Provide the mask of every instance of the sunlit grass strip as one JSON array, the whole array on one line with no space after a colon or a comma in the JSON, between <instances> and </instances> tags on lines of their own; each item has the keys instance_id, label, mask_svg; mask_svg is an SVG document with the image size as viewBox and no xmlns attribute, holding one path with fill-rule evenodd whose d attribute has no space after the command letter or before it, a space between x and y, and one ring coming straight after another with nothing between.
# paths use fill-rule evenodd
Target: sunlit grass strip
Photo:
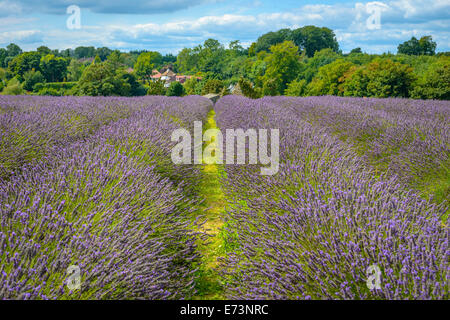
<instances>
[{"instance_id":1,"label":"sunlit grass strip","mask_svg":"<svg viewBox=\"0 0 450 320\"><path fill-rule=\"evenodd\" d=\"M204 164L207 163L216 162L203 158L202 172L204 178L199 187L199 192L205 199L204 205L205 209L204 213L206 221L202 226L200 231L204 232L210 236L207 243L199 245L199 249L202 256L202 263L199 269L197 283L198 294L193 298L198 300L209 299L224 299L223 293L224 289L221 279L216 269L218 266L218 259L223 251L223 239L220 235L221 229L223 225L222 215L224 210L224 196L220 181L220 177L223 172L222 166L215 164ZM208 114L206 126L204 126L204 131L211 129L217 128L215 120L215 113L212 109ZM211 142L204 145L204 148L216 142L214 137Z\"/></svg>"}]
</instances>

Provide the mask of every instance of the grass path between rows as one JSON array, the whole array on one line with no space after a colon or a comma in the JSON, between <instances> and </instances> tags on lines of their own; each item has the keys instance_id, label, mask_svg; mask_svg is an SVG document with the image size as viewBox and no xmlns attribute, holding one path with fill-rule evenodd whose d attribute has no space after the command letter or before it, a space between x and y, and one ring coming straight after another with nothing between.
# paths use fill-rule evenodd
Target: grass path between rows
<instances>
[{"instance_id":1,"label":"grass path between rows","mask_svg":"<svg viewBox=\"0 0 450 320\"><path fill-rule=\"evenodd\" d=\"M201 230L211 236L208 242L199 246L200 253L202 254L202 263L199 270L199 276L196 285L198 291L197 295L192 298L195 300L218 300L225 299L224 292L224 288L217 270L218 264L217 260L223 252L223 239L220 235L220 231L223 226L222 216L224 211L225 200L220 181L220 177L223 172L223 166L215 164L207 164L203 158L203 164L201 168L203 175L203 179L199 186L199 192L205 198L203 215L205 215L206 221ZM202 126L204 131L217 128L215 120L215 113L213 108L208 114L206 125ZM204 143L203 148L216 144L214 137L210 143ZM207 161L210 163L214 161Z\"/></svg>"}]
</instances>

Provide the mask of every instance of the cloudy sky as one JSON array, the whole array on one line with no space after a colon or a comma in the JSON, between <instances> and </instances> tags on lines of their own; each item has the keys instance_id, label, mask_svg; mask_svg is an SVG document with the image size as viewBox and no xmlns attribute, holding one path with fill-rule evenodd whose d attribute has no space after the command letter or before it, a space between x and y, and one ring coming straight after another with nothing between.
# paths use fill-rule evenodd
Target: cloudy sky
<instances>
[{"instance_id":1,"label":"cloudy sky","mask_svg":"<svg viewBox=\"0 0 450 320\"><path fill-rule=\"evenodd\" d=\"M261 34L283 28L295 28L307 25L325 26L334 30L342 50L347 52L356 47L360 47L367 53L395 52L398 44L415 36L432 35L438 46L438 51L450 51L450 0L390 0L370 1L332 0L315 1L307 0L104 0L97 1L86 0L0 0L0 47L4 47L12 41L28 51L44 44L53 49L73 48L81 45L106 46L123 50L138 49L156 50L165 53L176 53L184 47L193 47L208 38L215 38L226 44L233 40L240 40L246 47ZM66 21L72 16L67 13L67 8L73 4L80 8L80 29L69 28ZM378 12L380 17L380 24L376 23ZM71 19L69 25L73 26L75 19Z\"/></svg>"}]
</instances>

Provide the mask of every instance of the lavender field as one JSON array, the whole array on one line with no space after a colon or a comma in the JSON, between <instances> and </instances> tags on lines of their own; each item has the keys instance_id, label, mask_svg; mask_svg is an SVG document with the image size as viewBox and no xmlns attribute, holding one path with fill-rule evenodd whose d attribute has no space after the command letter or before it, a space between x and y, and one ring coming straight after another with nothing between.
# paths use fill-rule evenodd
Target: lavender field
<instances>
[{"instance_id":1,"label":"lavender field","mask_svg":"<svg viewBox=\"0 0 450 320\"><path fill-rule=\"evenodd\" d=\"M201 96L173 97L150 96L131 98L107 97L66 97L0 96L0 299L449 299L449 233L448 220L450 192L450 102L428 100L347 98L329 97L266 97L255 100L229 94L214 104ZM193 133L194 121L206 123L205 128L280 129L280 160L278 173L271 176L260 175L260 165L175 165L171 159L171 132L182 127ZM67 285L67 268L75 264L81 269L81 288L71 291ZM373 289L367 287L367 268L377 265L381 271L381 287Z\"/></svg>"}]
</instances>

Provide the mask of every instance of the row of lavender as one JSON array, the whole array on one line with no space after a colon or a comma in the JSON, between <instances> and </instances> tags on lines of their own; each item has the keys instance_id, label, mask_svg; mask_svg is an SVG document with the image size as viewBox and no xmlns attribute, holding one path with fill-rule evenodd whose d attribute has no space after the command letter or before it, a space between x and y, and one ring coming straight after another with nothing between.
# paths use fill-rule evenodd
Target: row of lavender
<instances>
[{"instance_id":1,"label":"row of lavender","mask_svg":"<svg viewBox=\"0 0 450 320\"><path fill-rule=\"evenodd\" d=\"M378 99L323 97L311 97L301 99L283 98L276 101L284 107L288 108L298 116L310 122L326 129L330 133L351 144L358 153L365 161L377 170L386 171L396 175L402 183L418 191L423 195L433 197L438 203L450 198L450 103L446 101L433 101L398 99Z\"/></svg>"},{"instance_id":2,"label":"row of lavender","mask_svg":"<svg viewBox=\"0 0 450 320\"><path fill-rule=\"evenodd\" d=\"M204 116L206 99L198 103L199 97L191 97L184 100L169 99L160 97L147 97L130 99L117 97L59 97L0 96L0 178L7 178L22 166L40 159L54 147L60 147L84 138L96 132L100 127L118 119L127 118L145 108L152 108L168 117L184 120L198 119ZM184 106L186 101L190 107Z\"/></svg>"},{"instance_id":3,"label":"row of lavender","mask_svg":"<svg viewBox=\"0 0 450 320\"><path fill-rule=\"evenodd\" d=\"M0 182L0 297L7 299L31 299L114 298L177 299L191 297L194 293L194 281L195 265L199 258L196 247L200 235L195 232L197 227L191 216L201 201L186 191L186 187L198 180L199 170L185 167L181 173L172 168L170 160L171 132L179 127L179 123L188 123L205 118L211 102L200 97L174 98L144 98L132 99L116 98L44 98L31 101L21 98L3 104L2 139L3 147L7 149L11 133L20 128L25 140L32 141L30 149L48 146L39 157L29 157L25 163L14 163L14 172ZM70 291L66 284L69 265L77 265L81 270L81 290ZM21 152L20 145L10 145L12 156ZM67 130L71 123L74 131ZM27 153L29 149L24 148L22 152Z\"/></svg>"},{"instance_id":4,"label":"row of lavender","mask_svg":"<svg viewBox=\"0 0 450 320\"><path fill-rule=\"evenodd\" d=\"M257 166L225 166L224 190L228 200L226 230L229 251L222 262L223 274L228 284L228 298L247 299L435 299L448 298L449 253L448 244L448 226L442 220L449 207L444 203L439 205L424 199L405 188L401 179L386 173L372 170L363 156L358 156L355 148L332 135L329 127L323 127L324 122L309 122L314 114L331 122L332 117L323 117L320 113L336 113L336 123L345 124L341 117L352 108L357 109L358 102L364 102L360 112L349 113L347 131L360 124L362 114L367 116L381 104L388 104L386 113L394 114L402 112L387 100L349 101L347 106L341 101L330 103L332 98L293 99L289 98L267 98L252 100L239 97L225 97L216 104L217 123L220 128L280 128L280 172L273 176L261 176ZM381 270L381 288L371 290L366 282L371 265ZM427 132L437 132L436 140L446 139L441 127L431 122ZM431 112L420 110L419 101L415 112L426 114ZM371 132L370 124L364 130ZM367 112L363 108L373 108Z\"/></svg>"}]
</instances>

